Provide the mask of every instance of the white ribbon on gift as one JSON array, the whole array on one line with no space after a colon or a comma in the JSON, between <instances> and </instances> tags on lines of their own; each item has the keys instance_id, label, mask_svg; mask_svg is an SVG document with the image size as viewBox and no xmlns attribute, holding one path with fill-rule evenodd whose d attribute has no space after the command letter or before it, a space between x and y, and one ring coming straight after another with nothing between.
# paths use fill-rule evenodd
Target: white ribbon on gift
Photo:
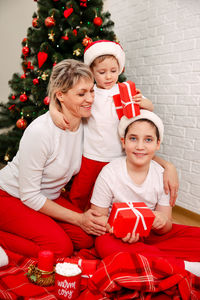
<instances>
[{"instance_id":1,"label":"white ribbon on gift","mask_svg":"<svg viewBox=\"0 0 200 300\"><path fill-rule=\"evenodd\" d=\"M125 203L129 206L128 207L120 208L118 208L114 217L114 218L113 222L116 219L119 211L130 209L132 210L136 217L136 220L135 225L132 232L133 234L136 231L138 224L140 220L141 219L143 226L144 230L147 230L146 221L145 223L144 217L138 210L137 208L144 209L149 209L149 208L145 206L146 207L134 207L132 202L127 202ZM113 229L113 226L112 227Z\"/></svg>"},{"instance_id":2,"label":"white ribbon on gift","mask_svg":"<svg viewBox=\"0 0 200 300\"><path fill-rule=\"evenodd\" d=\"M130 100L129 102L122 101L124 100L122 98L121 102L124 106L124 108L130 104L131 104L133 115L134 118L134 110L135 112L134 103L135 103L132 99L133 95L132 97L130 86L127 82L123 82L127 87L128 93Z\"/></svg>"}]
</instances>

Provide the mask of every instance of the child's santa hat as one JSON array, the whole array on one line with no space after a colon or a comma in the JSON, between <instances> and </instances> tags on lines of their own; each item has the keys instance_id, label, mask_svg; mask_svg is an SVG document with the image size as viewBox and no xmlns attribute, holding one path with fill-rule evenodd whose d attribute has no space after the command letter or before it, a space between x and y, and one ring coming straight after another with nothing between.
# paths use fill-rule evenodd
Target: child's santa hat
<instances>
[{"instance_id":1,"label":"child's santa hat","mask_svg":"<svg viewBox=\"0 0 200 300\"><path fill-rule=\"evenodd\" d=\"M122 73L125 65L125 54L120 44L112 41L106 40L99 40L89 44L85 49L84 54L84 63L85 63L90 66L95 59L100 56L105 55L113 55L117 60L119 64L120 70L120 74Z\"/></svg>"},{"instance_id":2,"label":"child's santa hat","mask_svg":"<svg viewBox=\"0 0 200 300\"><path fill-rule=\"evenodd\" d=\"M119 134L121 138L124 138L126 128L135 121L143 119L149 120L157 127L159 134L160 142L164 141L163 140L164 130L164 126L162 121L156 114L152 112L147 110L141 109L140 111L140 115L135 116L137 117L129 118L129 119L125 116L122 117L119 123L118 130Z\"/></svg>"}]
</instances>

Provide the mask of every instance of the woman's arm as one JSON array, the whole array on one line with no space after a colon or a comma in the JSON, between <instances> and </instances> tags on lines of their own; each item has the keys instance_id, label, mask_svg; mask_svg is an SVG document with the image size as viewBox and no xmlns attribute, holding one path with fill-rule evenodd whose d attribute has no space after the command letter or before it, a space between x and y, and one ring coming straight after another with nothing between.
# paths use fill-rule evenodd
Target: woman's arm
<instances>
[{"instance_id":1,"label":"woman's arm","mask_svg":"<svg viewBox=\"0 0 200 300\"><path fill-rule=\"evenodd\" d=\"M170 206L164 206L157 204L155 211L153 211L155 218L153 223L152 228L154 231L156 233L160 235L164 234L171 230L172 226L172 207Z\"/></svg>"},{"instance_id":2,"label":"woman's arm","mask_svg":"<svg viewBox=\"0 0 200 300\"><path fill-rule=\"evenodd\" d=\"M101 214L97 211L90 209L86 212L82 213L75 212L69 209L63 207L58 204L52 200L46 199L46 200L43 206L39 211L42 213L47 215L55 219L75 225L80 227L86 232L89 234L97 235L98 236L104 234L106 230L105 222L101 219Z\"/></svg>"},{"instance_id":3,"label":"woman's arm","mask_svg":"<svg viewBox=\"0 0 200 300\"><path fill-rule=\"evenodd\" d=\"M163 174L164 186L165 193L168 194L170 191L170 205L174 207L175 203L176 200L179 187L179 183L178 176L175 166L172 163L168 162L161 158L157 156L154 156L153 160L155 161L159 164L165 169Z\"/></svg>"}]
</instances>

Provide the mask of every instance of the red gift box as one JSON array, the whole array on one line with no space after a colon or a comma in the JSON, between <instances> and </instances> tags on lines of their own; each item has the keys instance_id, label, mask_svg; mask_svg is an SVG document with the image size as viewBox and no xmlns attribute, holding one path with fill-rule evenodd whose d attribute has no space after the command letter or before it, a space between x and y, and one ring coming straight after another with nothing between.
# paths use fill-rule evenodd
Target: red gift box
<instances>
[{"instance_id":1,"label":"red gift box","mask_svg":"<svg viewBox=\"0 0 200 300\"><path fill-rule=\"evenodd\" d=\"M155 216L151 210L147 207L145 203L141 202L129 202L125 203L114 203L112 207L111 214L110 214L108 222L113 229L113 233L117 238L121 238L125 237L128 233L133 233L131 232L139 233L140 237L144 237L148 236L152 226Z\"/></svg>"},{"instance_id":2,"label":"red gift box","mask_svg":"<svg viewBox=\"0 0 200 300\"><path fill-rule=\"evenodd\" d=\"M134 103L134 102L132 99L133 96L137 94L136 90L135 83L131 81L127 81L127 82L120 83L118 84L120 93L121 100L123 111L123 116L124 114L127 118L131 118L136 116L140 114L140 109L139 104Z\"/></svg>"},{"instance_id":3,"label":"red gift box","mask_svg":"<svg viewBox=\"0 0 200 300\"><path fill-rule=\"evenodd\" d=\"M122 103L121 102L121 98L120 94L117 94L113 96L113 100L115 105L115 108L119 119L119 121L124 114L123 111Z\"/></svg>"}]
</instances>

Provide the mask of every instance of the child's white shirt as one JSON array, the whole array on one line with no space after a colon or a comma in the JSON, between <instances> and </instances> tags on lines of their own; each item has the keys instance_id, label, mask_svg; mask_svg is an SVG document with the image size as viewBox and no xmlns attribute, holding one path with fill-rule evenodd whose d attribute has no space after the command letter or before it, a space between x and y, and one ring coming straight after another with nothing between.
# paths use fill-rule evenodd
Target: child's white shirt
<instances>
[{"instance_id":1,"label":"child's white shirt","mask_svg":"<svg viewBox=\"0 0 200 300\"><path fill-rule=\"evenodd\" d=\"M83 154L86 158L98 161L105 162L109 162L116 158L120 157L124 155L118 133L118 128L119 120L116 111L115 105L113 99L113 95L119 94L119 89L116 83L112 88L108 90L98 88L95 84L95 98L94 102L92 106L91 116L84 125L84 149Z\"/></svg>"},{"instance_id":2,"label":"child's white shirt","mask_svg":"<svg viewBox=\"0 0 200 300\"><path fill-rule=\"evenodd\" d=\"M127 169L126 161L126 157L122 157L112 161L103 168L98 177L95 184L93 194L91 199L91 203L97 206L111 209L113 202L143 202L152 210L154 210L157 204L165 206L169 206L170 194L166 195L164 191L163 184L163 174L164 170L159 164L152 160L150 163L149 171L146 178L142 184L140 185L135 184L129 175Z\"/></svg>"}]
</instances>

